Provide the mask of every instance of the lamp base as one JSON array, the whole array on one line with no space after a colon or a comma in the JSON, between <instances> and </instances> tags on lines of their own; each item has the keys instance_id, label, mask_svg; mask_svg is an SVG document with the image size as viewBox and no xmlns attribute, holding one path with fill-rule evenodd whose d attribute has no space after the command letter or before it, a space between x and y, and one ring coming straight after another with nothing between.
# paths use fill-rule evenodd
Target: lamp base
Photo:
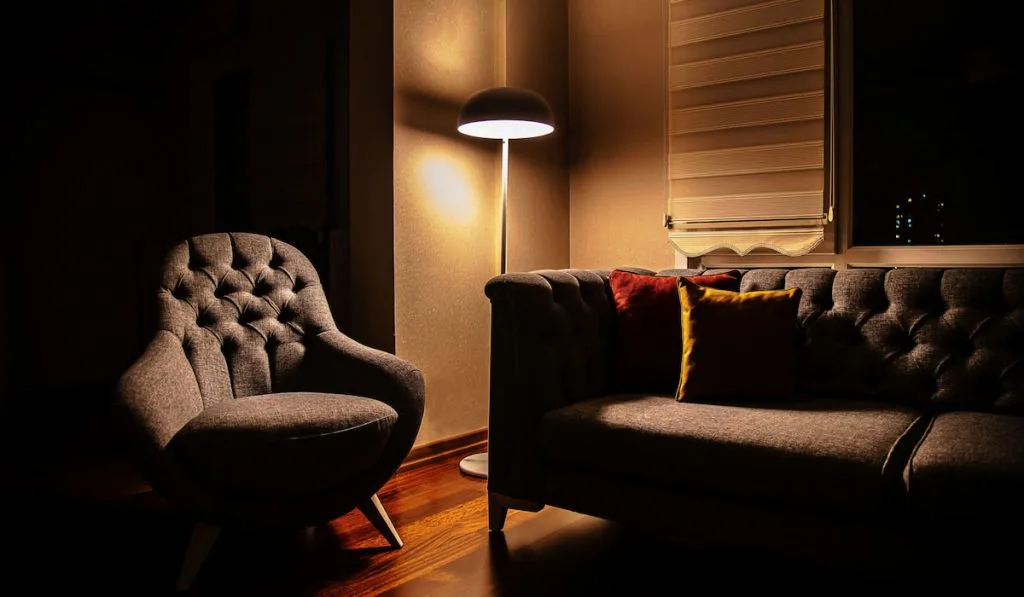
<instances>
[{"instance_id":1,"label":"lamp base","mask_svg":"<svg viewBox=\"0 0 1024 597\"><path fill-rule=\"evenodd\" d=\"M464 458L459 465L460 471L464 474L470 476L484 479L488 478L488 453L483 453L473 454Z\"/></svg>"}]
</instances>

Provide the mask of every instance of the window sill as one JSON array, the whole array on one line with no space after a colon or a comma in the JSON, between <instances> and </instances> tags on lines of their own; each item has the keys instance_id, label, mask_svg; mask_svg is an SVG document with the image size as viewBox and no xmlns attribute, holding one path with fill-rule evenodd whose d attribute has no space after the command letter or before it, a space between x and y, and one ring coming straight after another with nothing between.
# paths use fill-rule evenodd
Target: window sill
<instances>
[{"instance_id":1,"label":"window sill","mask_svg":"<svg viewBox=\"0 0 1024 597\"><path fill-rule=\"evenodd\" d=\"M846 267L877 267L881 266L938 267L1024 267L1024 245L949 245L947 246L924 246L914 247L892 246L857 246L848 248L842 255Z\"/></svg>"},{"instance_id":2,"label":"window sill","mask_svg":"<svg viewBox=\"0 0 1024 597\"><path fill-rule=\"evenodd\" d=\"M710 268L737 267L742 268L765 267L831 267L838 269L865 267L1024 267L1024 245L948 245L911 247L897 246L855 246L834 255L822 254L812 254L799 257L791 257L770 253L756 253L743 257L733 254L719 253L703 256L703 266Z\"/></svg>"}]
</instances>

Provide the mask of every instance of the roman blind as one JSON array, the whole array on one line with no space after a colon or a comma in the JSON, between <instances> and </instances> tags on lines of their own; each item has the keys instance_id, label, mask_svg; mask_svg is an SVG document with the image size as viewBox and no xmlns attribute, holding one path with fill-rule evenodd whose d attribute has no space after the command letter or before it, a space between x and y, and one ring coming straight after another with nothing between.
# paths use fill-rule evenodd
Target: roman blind
<instances>
[{"instance_id":1,"label":"roman blind","mask_svg":"<svg viewBox=\"0 0 1024 597\"><path fill-rule=\"evenodd\" d=\"M825 0L669 0L667 41L668 139L668 192L665 222L671 242L684 254L693 258L724 247L743 255L760 246L787 255L804 255L822 242L832 211L828 180L830 156L826 143L826 71Z\"/></svg>"}]
</instances>

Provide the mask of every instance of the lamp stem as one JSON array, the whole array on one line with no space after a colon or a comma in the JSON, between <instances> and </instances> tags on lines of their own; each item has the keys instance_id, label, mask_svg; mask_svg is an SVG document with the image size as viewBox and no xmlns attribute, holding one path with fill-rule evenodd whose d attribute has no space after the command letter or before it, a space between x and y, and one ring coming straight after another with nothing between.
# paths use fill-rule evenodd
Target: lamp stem
<instances>
[{"instance_id":1,"label":"lamp stem","mask_svg":"<svg viewBox=\"0 0 1024 597\"><path fill-rule=\"evenodd\" d=\"M502 140L502 168L501 193L501 274L507 273L507 205L508 183L509 153L509 139L506 138Z\"/></svg>"},{"instance_id":2,"label":"lamp stem","mask_svg":"<svg viewBox=\"0 0 1024 597\"><path fill-rule=\"evenodd\" d=\"M501 274L507 273L507 205L508 183L509 149L509 139L505 138L502 142L502 168L501 191ZM459 466L462 473L474 477L487 479L489 472L489 456L487 452L470 455L461 460Z\"/></svg>"}]
</instances>

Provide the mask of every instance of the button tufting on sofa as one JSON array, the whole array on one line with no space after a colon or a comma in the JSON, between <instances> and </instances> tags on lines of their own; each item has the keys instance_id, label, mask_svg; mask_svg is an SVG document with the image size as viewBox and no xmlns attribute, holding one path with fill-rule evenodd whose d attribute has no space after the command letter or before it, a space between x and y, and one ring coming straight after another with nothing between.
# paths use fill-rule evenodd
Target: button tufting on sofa
<instances>
[{"instance_id":1,"label":"button tufting on sofa","mask_svg":"<svg viewBox=\"0 0 1024 597\"><path fill-rule=\"evenodd\" d=\"M199 314L196 320L196 324L200 327L207 327L215 324L216 320L214 316L210 310L205 310Z\"/></svg>"},{"instance_id":2,"label":"button tufting on sofa","mask_svg":"<svg viewBox=\"0 0 1024 597\"><path fill-rule=\"evenodd\" d=\"M587 284L588 275L608 280L608 272L568 270L505 274L489 281L485 289L492 306L489 489L504 498L538 508L548 504L588 514L648 522L654 513L663 527L711 534L765 518L769 523L750 527L786 529L769 540L790 532L779 520L796 511L800 521L791 528L812 527L810 546L832 530L824 513L853 528L851 548L867 552L861 531L880 522L885 545L896 545L893 537L934 515L984 531L1006 532L1006 521L1018 521L1024 482L1024 270L907 268L892 269L759 269L743 271L741 292L799 287L805 291L798 316L805 340L798 345L797 400L771 404L754 395L723 404L677 403L670 394L621 393L614 381L598 375L616 349L615 336L606 326L615 309ZM925 543L943 537L947 527L937 524ZM946 549L935 540L937 549L957 557L964 542ZM744 363L736 362L733 371L742 376ZM912 553L900 546L892 554Z\"/></svg>"}]
</instances>

